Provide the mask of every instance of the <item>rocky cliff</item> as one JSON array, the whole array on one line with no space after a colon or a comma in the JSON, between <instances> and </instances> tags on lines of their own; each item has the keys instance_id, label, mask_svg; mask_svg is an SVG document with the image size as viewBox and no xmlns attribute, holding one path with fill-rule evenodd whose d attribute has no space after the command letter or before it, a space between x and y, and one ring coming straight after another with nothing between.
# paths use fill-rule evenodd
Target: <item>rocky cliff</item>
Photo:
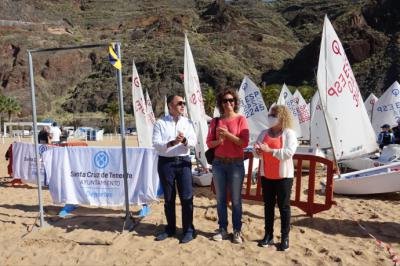
<instances>
[{"instance_id":1,"label":"rocky cliff","mask_svg":"<svg viewBox=\"0 0 400 266\"><path fill-rule=\"evenodd\" d=\"M314 0L297 1L293 0L275 1L238 0L234 1L186 0L135 1L131 0L41 0L23 1L3 0L0 4L0 89L3 94L16 96L23 105L22 116L29 116L31 112L27 49L97 43L107 43L117 40L122 41L123 75L126 112L131 113L130 80L132 61L135 61L144 89L148 89L157 115L162 113L164 95L173 92L183 93L183 85L179 74L183 72L184 32L187 32L196 64L202 88L217 91L227 86L238 88L244 75L250 76L256 83L265 85L286 83L295 86L306 85L315 86L315 74L318 60L320 39L324 15L328 15L344 45L364 97L373 92L378 95L400 76L400 0L340 0L336 1ZM115 72L107 61L107 49L94 48L50 53L33 54L37 94L38 111L41 117L50 116L67 121L82 114L102 112L109 102L117 99Z\"/></svg>"}]
</instances>

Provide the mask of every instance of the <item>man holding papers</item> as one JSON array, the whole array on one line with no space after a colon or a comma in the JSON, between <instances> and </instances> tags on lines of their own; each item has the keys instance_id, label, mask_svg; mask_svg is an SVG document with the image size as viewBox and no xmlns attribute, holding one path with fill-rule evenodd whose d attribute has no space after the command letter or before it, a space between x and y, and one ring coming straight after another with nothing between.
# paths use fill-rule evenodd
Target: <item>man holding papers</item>
<instances>
[{"instance_id":1,"label":"man holding papers","mask_svg":"<svg viewBox=\"0 0 400 266\"><path fill-rule=\"evenodd\" d=\"M158 242L175 235L176 229L175 201L176 197L175 182L176 182L182 207L182 218L183 236L180 243L188 243L196 237L196 233L193 224L193 197L192 184L191 161L189 155L191 147L194 147L197 141L192 122L187 118L183 116L184 108L186 104L181 96L175 95L167 97L167 102L169 114L158 120L154 126L152 142L159 155L158 170L161 184L164 191L164 196L165 202L164 206L167 223L166 230L155 238Z\"/></svg>"}]
</instances>

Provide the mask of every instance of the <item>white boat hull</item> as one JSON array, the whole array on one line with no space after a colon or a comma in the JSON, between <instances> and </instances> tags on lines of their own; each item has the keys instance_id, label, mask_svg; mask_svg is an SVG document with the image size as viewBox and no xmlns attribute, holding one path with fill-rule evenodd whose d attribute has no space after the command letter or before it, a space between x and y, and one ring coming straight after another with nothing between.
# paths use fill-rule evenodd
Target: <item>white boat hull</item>
<instances>
[{"instance_id":1,"label":"white boat hull","mask_svg":"<svg viewBox=\"0 0 400 266\"><path fill-rule=\"evenodd\" d=\"M400 191L400 163L395 163L393 164L377 167L370 169L343 174L338 178L334 179L334 193L338 194L351 195L356 195L375 194L396 192Z\"/></svg>"},{"instance_id":2,"label":"white boat hull","mask_svg":"<svg viewBox=\"0 0 400 266\"><path fill-rule=\"evenodd\" d=\"M198 173L195 171L193 171L192 174L193 181L196 185L201 186L210 186L212 181L212 174L211 172L205 173Z\"/></svg>"},{"instance_id":3,"label":"white boat hull","mask_svg":"<svg viewBox=\"0 0 400 266\"><path fill-rule=\"evenodd\" d=\"M361 170L368 169L384 165L384 163L381 163L375 159L367 158L354 158L356 159L348 160L341 162L345 167L356 170Z\"/></svg>"}]
</instances>

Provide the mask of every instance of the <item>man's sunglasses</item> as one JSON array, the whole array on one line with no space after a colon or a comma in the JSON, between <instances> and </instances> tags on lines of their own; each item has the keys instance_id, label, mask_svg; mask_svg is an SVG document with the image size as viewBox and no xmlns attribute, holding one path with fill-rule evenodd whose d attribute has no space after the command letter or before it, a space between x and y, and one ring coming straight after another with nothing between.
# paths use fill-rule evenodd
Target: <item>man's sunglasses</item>
<instances>
[{"instance_id":1,"label":"man's sunglasses","mask_svg":"<svg viewBox=\"0 0 400 266\"><path fill-rule=\"evenodd\" d=\"M227 99L223 99L222 102L224 103L228 103L228 102L232 103L236 101L235 100L234 98L225 98Z\"/></svg>"},{"instance_id":2,"label":"man's sunglasses","mask_svg":"<svg viewBox=\"0 0 400 266\"><path fill-rule=\"evenodd\" d=\"M184 101L180 101L175 105L180 106L185 106L186 104Z\"/></svg>"}]
</instances>

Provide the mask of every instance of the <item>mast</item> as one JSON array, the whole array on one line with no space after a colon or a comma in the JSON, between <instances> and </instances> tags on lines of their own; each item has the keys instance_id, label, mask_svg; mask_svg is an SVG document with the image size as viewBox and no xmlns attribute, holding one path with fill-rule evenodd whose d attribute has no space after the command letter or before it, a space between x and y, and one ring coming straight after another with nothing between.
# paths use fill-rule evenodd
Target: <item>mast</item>
<instances>
[{"instance_id":1,"label":"mast","mask_svg":"<svg viewBox=\"0 0 400 266\"><path fill-rule=\"evenodd\" d=\"M336 166L339 175L340 177L340 174L337 157L336 158L335 148L332 139L331 131L329 125L327 121L327 117L326 113L327 105L325 106L323 105L323 101L321 101L323 115L327 128L328 136L331 143L334 162ZM324 27L323 31L324 39L324 48L325 68L325 90L327 90L328 85L327 76L328 78L327 61L327 50L326 52L327 46L326 26L326 21L327 15L325 15ZM319 95L319 96L321 100L321 95L319 89L318 91ZM326 93L325 97L326 97L325 102L326 104L327 102L327 95Z\"/></svg>"}]
</instances>

